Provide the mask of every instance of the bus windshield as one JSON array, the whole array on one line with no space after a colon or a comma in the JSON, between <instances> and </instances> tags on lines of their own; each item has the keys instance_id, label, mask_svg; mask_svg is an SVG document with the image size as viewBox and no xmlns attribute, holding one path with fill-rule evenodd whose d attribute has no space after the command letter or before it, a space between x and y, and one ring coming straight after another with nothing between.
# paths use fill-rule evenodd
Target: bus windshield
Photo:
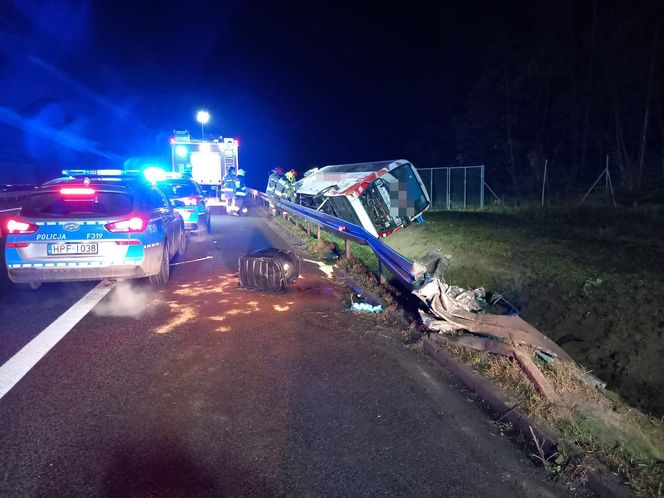
<instances>
[{"instance_id":1,"label":"bus windshield","mask_svg":"<svg viewBox=\"0 0 664 498\"><path fill-rule=\"evenodd\" d=\"M360 200L376 229L379 233L393 230L409 223L429 206L426 195L410 164L406 164L396 168L390 172L373 181L360 196Z\"/></svg>"}]
</instances>

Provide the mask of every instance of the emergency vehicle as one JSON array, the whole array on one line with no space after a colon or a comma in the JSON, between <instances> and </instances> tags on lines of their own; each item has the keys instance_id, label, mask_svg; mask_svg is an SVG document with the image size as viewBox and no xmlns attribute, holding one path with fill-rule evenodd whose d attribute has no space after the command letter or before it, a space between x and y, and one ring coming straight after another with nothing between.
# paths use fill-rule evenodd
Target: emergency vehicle
<instances>
[{"instance_id":1,"label":"emergency vehicle","mask_svg":"<svg viewBox=\"0 0 664 498\"><path fill-rule=\"evenodd\" d=\"M6 222L5 260L10 280L36 288L43 282L98 280L106 278L131 278L148 277L152 284L165 284L170 278L170 262L174 257L183 255L186 249L184 221L161 191L147 181L141 172L128 173L121 170L65 170L62 177L47 182L29 195L18 214Z\"/></svg>"},{"instance_id":2,"label":"emergency vehicle","mask_svg":"<svg viewBox=\"0 0 664 498\"><path fill-rule=\"evenodd\" d=\"M203 140L193 139L188 131L175 130L171 139L172 165L172 171L180 173L185 177L189 177L201 187L208 198L207 203L208 207L221 206L225 209L227 203L227 196L222 195L226 176L232 171L237 175L239 168L238 152L239 144L238 139L221 137L211 140Z\"/></svg>"},{"instance_id":3,"label":"emergency vehicle","mask_svg":"<svg viewBox=\"0 0 664 498\"><path fill-rule=\"evenodd\" d=\"M385 237L416 220L425 211L430 207L430 197L415 167L408 160L398 160L326 166L307 171L302 179L297 183L295 193L297 203L326 213L360 226L377 237Z\"/></svg>"}]
</instances>

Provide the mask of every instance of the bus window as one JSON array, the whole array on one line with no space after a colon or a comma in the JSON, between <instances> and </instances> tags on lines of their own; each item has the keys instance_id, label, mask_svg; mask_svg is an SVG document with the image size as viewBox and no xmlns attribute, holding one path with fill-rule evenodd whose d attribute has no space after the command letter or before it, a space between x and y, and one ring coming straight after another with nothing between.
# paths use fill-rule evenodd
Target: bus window
<instances>
[{"instance_id":1,"label":"bus window","mask_svg":"<svg viewBox=\"0 0 664 498\"><path fill-rule=\"evenodd\" d=\"M328 197L326 201L318 208L321 211L356 225L362 226L362 224L347 198L342 196L336 197Z\"/></svg>"},{"instance_id":2,"label":"bus window","mask_svg":"<svg viewBox=\"0 0 664 498\"><path fill-rule=\"evenodd\" d=\"M396 168L386 176L393 176L398 182L397 188L391 192L391 212L393 216L397 216L401 218L405 217L411 220L430 206L425 192L421 183L415 175L412 165L403 165Z\"/></svg>"}]
</instances>

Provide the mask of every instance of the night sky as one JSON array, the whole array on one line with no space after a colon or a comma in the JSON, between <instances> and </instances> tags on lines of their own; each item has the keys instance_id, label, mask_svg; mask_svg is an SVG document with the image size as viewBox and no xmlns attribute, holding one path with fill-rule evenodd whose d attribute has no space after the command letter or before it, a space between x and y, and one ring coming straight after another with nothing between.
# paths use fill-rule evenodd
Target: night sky
<instances>
[{"instance_id":1,"label":"night sky","mask_svg":"<svg viewBox=\"0 0 664 498\"><path fill-rule=\"evenodd\" d=\"M189 129L196 138L201 132L194 115L202 107L211 113L208 133L240 138L240 165L247 170L249 185L262 186L269 171L277 165L300 171L327 164L407 158L420 167L487 163L487 175L496 189L517 194L538 188L545 158L556 175L550 185L565 193L585 188L597 175L606 155L615 155L616 182L635 192L652 183L641 171L651 171L664 181L664 81L664 51L660 2L593 1L493 2L477 0L399 3L282 1L278 2L230 1L2 0L0 10L0 183L45 180L63 167L138 166L148 163L170 164L169 138L173 129ZM643 111L648 106L649 129L644 130ZM615 119L624 131L616 137Z\"/></svg>"},{"instance_id":2,"label":"night sky","mask_svg":"<svg viewBox=\"0 0 664 498\"><path fill-rule=\"evenodd\" d=\"M378 7L356 3L274 2L135 2L62 0L51 2L18 0L2 3L2 95L0 99L2 181L40 179L63 166L116 165L130 159L169 158L168 137L173 129L190 129L196 137L201 133L194 115L198 108L208 109L212 116L207 132L241 139L241 164L259 184L275 165L305 170L315 165L404 157L427 164L454 159L449 124L465 95L464 85L477 69L472 57L477 46L476 30L485 27L472 2L452 7L443 3Z\"/></svg>"}]
</instances>

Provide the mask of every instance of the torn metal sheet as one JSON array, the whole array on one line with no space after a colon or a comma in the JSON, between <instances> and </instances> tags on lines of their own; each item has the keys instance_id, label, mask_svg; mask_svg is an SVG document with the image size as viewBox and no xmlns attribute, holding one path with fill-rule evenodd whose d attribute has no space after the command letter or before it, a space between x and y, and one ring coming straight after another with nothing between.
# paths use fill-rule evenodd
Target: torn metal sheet
<instances>
[{"instance_id":1,"label":"torn metal sheet","mask_svg":"<svg viewBox=\"0 0 664 498\"><path fill-rule=\"evenodd\" d=\"M508 344L491 338L485 337L467 335L461 336L455 336L443 334L438 334L432 337L438 343L472 349L479 351L487 352L504 356L512 356L514 353L514 347Z\"/></svg>"},{"instance_id":2,"label":"torn metal sheet","mask_svg":"<svg viewBox=\"0 0 664 498\"><path fill-rule=\"evenodd\" d=\"M508 316L476 313L480 310L480 304L478 300L483 294L483 290L457 292L459 288L447 285L441 278L432 278L413 293L428 306L430 317L423 317L423 322L429 329L443 333L448 333L463 330L474 333L488 335L526 345L542 350L562 359L571 360L570 356L553 341L518 316ZM470 298L475 295L475 304Z\"/></svg>"},{"instance_id":3,"label":"torn metal sheet","mask_svg":"<svg viewBox=\"0 0 664 498\"><path fill-rule=\"evenodd\" d=\"M558 405L563 404L560 396L554 388L552 383L544 375L534 362L531 355L522 351L515 350L513 355L519 365L539 393L552 403Z\"/></svg>"}]
</instances>

